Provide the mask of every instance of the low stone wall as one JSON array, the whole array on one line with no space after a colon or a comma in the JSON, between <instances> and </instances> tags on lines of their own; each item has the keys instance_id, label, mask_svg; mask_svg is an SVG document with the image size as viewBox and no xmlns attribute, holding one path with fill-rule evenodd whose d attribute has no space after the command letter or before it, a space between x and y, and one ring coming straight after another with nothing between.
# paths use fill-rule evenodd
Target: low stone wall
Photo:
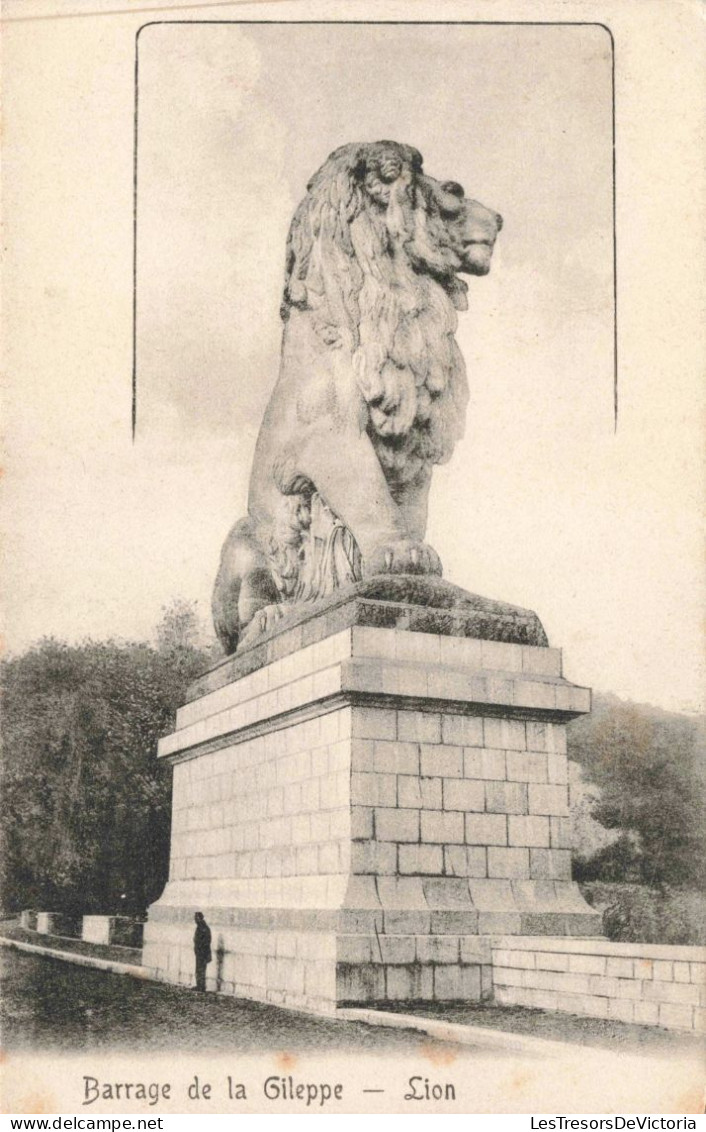
<instances>
[{"instance_id":1,"label":"low stone wall","mask_svg":"<svg viewBox=\"0 0 706 1132\"><path fill-rule=\"evenodd\" d=\"M667 946L636 943L614 943L596 939L514 937L494 938L492 946L494 997L499 1004L531 1007L671 1029L706 1031L706 948Z\"/></svg>"},{"instance_id":2,"label":"low stone wall","mask_svg":"<svg viewBox=\"0 0 706 1132\"><path fill-rule=\"evenodd\" d=\"M72 938L81 938L81 928L80 917L76 917L60 912L46 912L38 911L36 915L36 925L35 930L40 934L48 934Z\"/></svg>"},{"instance_id":3,"label":"low stone wall","mask_svg":"<svg viewBox=\"0 0 706 1132\"><path fill-rule=\"evenodd\" d=\"M368 912L369 930L362 932L364 913L287 911L215 910L210 914L213 959L207 968L206 986L208 990L319 1013L333 1013L338 1005L372 1005L387 1002L480 1001L492 995L490 938L453 932L454 912L440 913L436 928L446 926L446 934L432 934L430 917L414 911L395 913L398 928L408 931L384 932L384 912ZM155 973L161 980L188 985L194 984L193 921L180 915L170 919L162 908L151 922L145 965L150 966L150 952L161 954L163 967ZM290 929L294 919L298 930Z\"/></svg>"},{"instance_id":4,"label":"low stone wall","mask_svg":"<svg viewBox=\"0 0 706 1132\"><path fill-rule=\"evenodd\" d=\"M81 937L84 941L98 944L124 946L134 948L142 947L143 924L128 917L124 917L100 915L85 915L82 919L82 926Z\"/></svg>"}]
</instances>

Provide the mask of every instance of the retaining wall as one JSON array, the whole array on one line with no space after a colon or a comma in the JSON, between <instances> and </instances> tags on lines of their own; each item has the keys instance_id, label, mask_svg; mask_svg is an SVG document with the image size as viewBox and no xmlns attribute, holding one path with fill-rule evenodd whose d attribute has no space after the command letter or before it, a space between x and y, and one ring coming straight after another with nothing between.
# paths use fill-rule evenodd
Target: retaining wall
<instances>
[{"instance_id":1,"label":"retaining wall","mask_svg":"<svg viewBox=\"0 0 706 1132\"><path fill-rule=\"evenodd\" d=\"M611 942L595 939L538 938L513 936L494 939L492 946L494 997L499 1004L531 1007L671 1029L706 1031L706 948Z\"/></svg>"}]
</instances>

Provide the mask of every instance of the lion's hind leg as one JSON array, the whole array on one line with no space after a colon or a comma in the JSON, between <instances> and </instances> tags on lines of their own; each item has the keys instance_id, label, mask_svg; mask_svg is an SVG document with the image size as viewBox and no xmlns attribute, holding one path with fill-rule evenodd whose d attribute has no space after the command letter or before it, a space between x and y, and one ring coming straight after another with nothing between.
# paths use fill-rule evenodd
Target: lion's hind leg
<instances>
[{"instance_id":1,"label":"lion's hind leg","mask_svg":"<svg viewBox=\"0 0 706 1132\"><path fill-rule=\"evenodd\" d=\"M245 518L234 525L225 541L213 593L212 606L214 623L218 637L227 655L235 652L244 630L263 607L280 602L280 594L273 578L271 568L256 539L251 518Z\"/></svg>"}]
</instances>

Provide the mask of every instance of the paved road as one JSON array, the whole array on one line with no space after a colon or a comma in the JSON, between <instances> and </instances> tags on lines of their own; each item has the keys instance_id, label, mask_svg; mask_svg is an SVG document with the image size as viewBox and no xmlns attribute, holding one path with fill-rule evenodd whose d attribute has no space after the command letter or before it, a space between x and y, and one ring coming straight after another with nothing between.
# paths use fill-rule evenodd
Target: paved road
<instances>
[{"instance_id":1,"label":"paved road","mask_svg":"<svg viewBox=\"0 0 706 1132\"><path fill-rule=\"evenodd\" d=\"M70 1052L99 1049L168 1051L257 1052L281 1047L296 1050L412 1051L431 1042L425 1035L369 1027L363 1024L314 1018L256 1003L200 993L95 970L1 948L0 957L2 1040L6 1050L40 1049Z\"/></svg>"}]
</instances>

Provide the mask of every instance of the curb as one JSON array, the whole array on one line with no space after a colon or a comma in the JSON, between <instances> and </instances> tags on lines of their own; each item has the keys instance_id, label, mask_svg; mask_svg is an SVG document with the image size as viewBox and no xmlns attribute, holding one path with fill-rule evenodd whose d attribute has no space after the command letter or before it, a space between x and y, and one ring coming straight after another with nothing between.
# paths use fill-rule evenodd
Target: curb
<instances>
[{"instance_id":1,"label":"curb","mask_svg":"<svg viewBox=\"0 0 706 1132\"><path fill-rule=\"evenodd\" d=\"M0 936L0 945L17 950L41 955L45 957L72 963L81 966L94 968L108 972L153 981L145 967L73 952L62 951L6 937Z\"/></svg>"},{"instance_id":2,"label":"curb","mask_svg":"<svg viewBox=\"0 0 706 1132\"><path fill-rule=\"evenodd\" d=\"M569 1042L557 1041L479 1026L457 1023L414 1015L360 1008L338 1008L335 1016L348 1021L356 1021L375 1026L412 1030L423 1033L436 1040L467 1046L480 1046L485 1049L524 1054L541 1058L567 1057L567 1050L573 1047L581 1050L582 1056L596 1051L590 1047Z\"/></svg>"}]
</instances>

